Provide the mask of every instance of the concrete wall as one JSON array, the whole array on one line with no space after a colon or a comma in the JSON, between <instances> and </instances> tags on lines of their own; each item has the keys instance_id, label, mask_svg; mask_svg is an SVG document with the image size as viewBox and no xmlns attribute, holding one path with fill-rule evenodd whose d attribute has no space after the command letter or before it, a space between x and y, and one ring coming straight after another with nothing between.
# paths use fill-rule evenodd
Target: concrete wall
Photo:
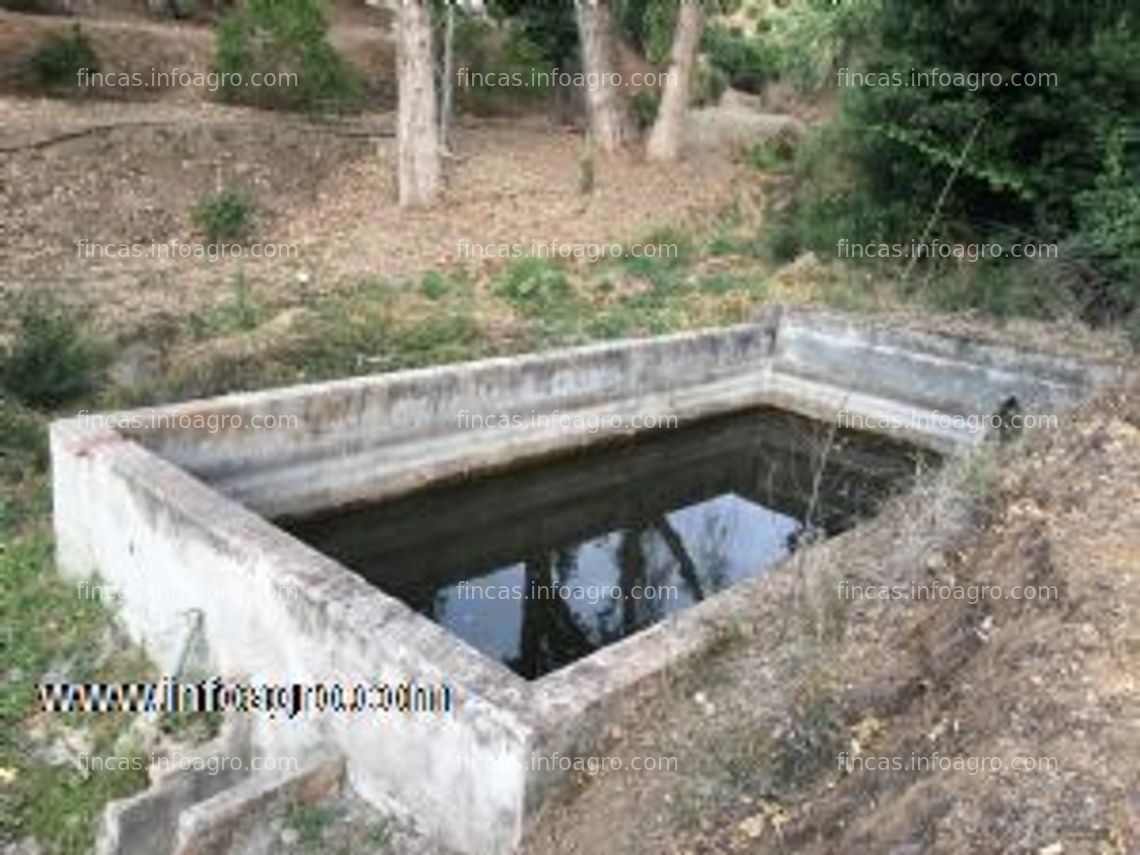
<instances>
[{"instance_id":1,"label":"concrete wall","mask_svg":"<svg viewBox=\"0 0 1140 855\"><path fill-rule=\"evenodd\" d=\"M702 618L734 600L730 590L535 682L527 682L266 521L263 515L301 512L404 492L431 481L605 440L606 434L556 426L526 430L464 430L458 415L546 412L676 414L685 420L760 404L775 404L813 416L833 419L838 410L904 419L937 407L948 413L992 412L1011 394L1032 409L1078 401L1112 370L1039 355L894 329L834 314L775 309L740 327L233 396L120 415L140 425L118 433L78 419L56 422L51 431L55 511L60 567L73 577L97 573L124 593L123 621L167 674L177 664L195 614L202 615L211 668L219 674L272 683L389 680L447 682L456 689L457 711L447 716L307 714L290 721L254 715L253 750L273 757L331 742L346 755L348 780L370 801L396 804L454 849L485 854L512 851L530 814L562 783L558 775L529 771L531 751L588 752L603 730L608 706L670 663L698 652L710 641ZM296 429L210 431L163 426L162 419L211 415L297 417ZM968 446L982 437L933 428L913 430L911 440L946 452Z\"/></svg>"},{"instance_id":2,"label":"concrete wall","mask_svg":"<svg viewBox=\"0 0 1140 855\"><path fill-rule=\"evenodd\" d=\"M363 796L381 803L396 791L403 807L449 844L461 850L491 853L509 851L521 830L525 780L522 765L533 728L524 705L510 690L513 673L467 648L441 629L264 521L138 445L111 433L85 431L71 420L52 427L54 497L59 567L77 579L96 572L125 596L121 616L131 636L141 642L164 674L173 674L190 629L192 611L201 611L211 673L255 683L346 683L413 680L453 685L458 707L452 714L304 714L291 721L253 713L252 735L256 756L294 757L329 741L351 758L348 777Z\"/></svg>"}]
</instances>

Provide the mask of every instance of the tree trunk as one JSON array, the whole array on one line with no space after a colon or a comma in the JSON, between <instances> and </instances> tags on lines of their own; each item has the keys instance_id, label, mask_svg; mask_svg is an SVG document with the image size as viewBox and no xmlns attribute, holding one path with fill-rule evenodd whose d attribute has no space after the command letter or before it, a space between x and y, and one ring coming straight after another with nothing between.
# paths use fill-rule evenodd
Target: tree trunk
<instances>
[{"instance_id":1,"label":"tree trunk","mask_svg":"<svg viewBox=\"0 0 1140 855\"><path fill-rule=\"evenodd\" d=\"M613 152L625 146L632 139L632 126L620 85L616 83L612 25L608 0L575 0L583 71L589 79L599 81L595 87L587 85L585 93L589 118L589 125L594 147L602 152Z\"/></svg>"},{"instance_id":2,"label":"tree trunk","mask_svg":"<svg viewBox=\"0 0 1140 855\"><path fill-rule=\"evenodd\" d=\"M453 116L454 82L454 45L455 23L455 3L449 2L447 6L444 40L443 59L443 66L441 78L441 87L440 144L444 152L449 154L451 150L450 139L450 128Z\"/></svg>"},{"instance_id":3,"label":"tree trunk","mask_svg":"<svg viewBox=\"0 0 1140 855\"><path fill-rule=\"evenodd\" d=\"M647 145L647 154L650 159L662 161L676 160L681 152L685 119L691 87L691 80L703 23L702 19L701 0L681 0L679 7L671 52L669 71L655 121Z\"/></svg>"},{"instance_id":4,"label":"tree trunk","mask_svg":"<svg viewBox=\"0 0 1140 855\"><path fill-rule=\"evenodd\" d=\"M431 21L428 0L396 0L398 99L397 137L399 202L401 206L425 205L436 198L442 186L441 149L439 138L438 108L435 84Z\"/></svg>"}]
</instances>

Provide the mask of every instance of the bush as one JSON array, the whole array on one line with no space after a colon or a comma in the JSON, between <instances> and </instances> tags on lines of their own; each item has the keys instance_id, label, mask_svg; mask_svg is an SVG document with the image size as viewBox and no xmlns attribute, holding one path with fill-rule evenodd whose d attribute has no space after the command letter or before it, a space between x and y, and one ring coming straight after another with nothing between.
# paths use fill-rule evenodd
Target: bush
<instances>
[{"instance_id":1,"label":"bush","mask_svg":"<svg viewBox=\"0 0 1140 855\"><path fill-rule=\"evenodd\" d=\"M1135 9L1117 0L1077 5L1053 0L1024 5L965 0L937 7L900 0L876 0L862 5L860 38L853 41L852 71L874 77L879 85L846 85L840 92L840 116L830 130L831 146L797 159L795 198L770 232L768 244L785 257L806 248L829 253L838 237L862 243L906 243L922 239L947 243L1052 242L1062 247L1062 256L1047 263L1016 260L978 266L961 295L927 261L922 279L936 289L933 299L980 306L999 315L1022 313L1050 316L1066 306L1094 322L1125 318L1136 307L1140 156L1140 142L1127 131L1140 119L1140 42ZM960 76L944 85L904 85L891 76L937 68ZM1014 73L1038 75L1044 86L1012 85ZM1001 74L1002 85L980 79L982 72ZM1035 279L1042 294L1032 294Z\"/></svg>"},{"instance_id":2,"label":"bush","mask_svg":"<svg viewBox=\"0 0 1140 855\"><path fill-rule=\"evenodd\" d=\"M203 234L210 245L239 241L246 236L250 223L250 204L242 191L231 188L200 199L191 211L191 218L194 224Z\"/></svg>"},{"instance_id":3,"label":"bush","mask_svg":"<svg viewBox=\"0 0 1140 855\"><path fill-rule=\"evenodd\" d=\"M778 170L786 168L794 162L798 142L797 135L792 131L785 129L769 137L761 140L751 145L744 151L743 158L745 163L755 169L762 171Z\"/></svg>"},{"instance_id":4,"label":"bush","mask_svg":"<svg viewBox=\"0 0 1140 855\"><path fill-rule=\"evenodd\" d=\"M42 297L27 300L17 308L17 326L13 342L5 349L0 362L0 385L17 399L29 406L48 409L73 401L93 391L104 362L104 353L60 307Z\"/></svg>"},{"instance_id":5,"label":"bush","mask_svg":"<svg viewBox=\"0 0 1140 855\"><path fill-rule=\"evenodd\" d=\"M571 288L564 271L559 267L546 259L527 257L510 262L490 285L493 293L529 313L540 313L554 305L564 301L571 296Z\"/></svg>"},{"instance_id":6,"label":"bush","mask_svg":"<svg viewBox=\"0 0 1140 855\"><path fill-rule=\"evenodd\" d=\"M362 96L361 85L355 74L327 40L327 26L322 0L247 0L244 4L228 13L219 21L213 71L223 75L219 95L225 101L267 108L312 111L344 112L359 108ZM295 85L251 86L249 81L256 74L295 75Z\"/></svg>"},{"instance_id":7,"label":"bush","mask_svg":"<svg viewBox=\"0 0 1140 855\"><path fill-rule=\"evenodd\" d=\"M731 88L759 94L767 83L777 78L779 71L778 58L761 38L747 36L721 25L713 24L706 28L702 38L702 47L712 68L718 70Z\"/></svg>"},{"instance_id":8,"label":"bush","mask_svg":"<svg viewBox=\"0 0 1140 855\"><path fill-rule=\"evenodd\" d=\"M633 119L638 128L643 131L651 127L655 121L660 106L661 96L660 91L652 89L644 89L636 92L630 99L630 111Z\"/></svg>"},{"instance_id":9,"label":"bush","mask_svg":"<svg viewBox=\"0 0 1140 855\"><path fill-rule=\"evenodd\" d=\"M1140 169L1127 163L1125 157L1127 132L1123 126L1108 140L1102 170L1094 186L1075 197L1078 225L1071 254L1087 261L1092 272L1092 281L1082 289L1085 315L1092 319L1105 322L1134 315L1140 310Z\"/></svg>"},{"instance_id":10,"label":"bush","mask_svg":"<svg viewBox=\"0 0 1140 855\"><path fill-rule=\"evenodd\" d=\"M54 33L46 37L31 57L30 61L35 78L42 86L57 88L78 88L78 74L81 69L98 71L98 58L89 40L77 24L67 33Z\"/></svg>"},{"instance_id":11,"label":"bush","mask_svg":"<svg viewBox=\"0 0 1140 855\"><path fill-rule=\"evenodd\" d=\"M1077 224L1076 195L1093 187L1100 170L1100 158L1114 129L1135 119L1140 102L1140 38L1134 13L1122 3L1075 4L1052 0L1029 4L994 4L981 0L963 0L938 8L901 0L882 0L871 31L876 37L867 47L866 72L876 74L937 67L965 73L1000 72L1007 85L979 85L978 79L951 86L856 86L843 89L843 109L862 144L854 150L875 199L886 205L908 197L926 216L974 128L983 123L949 197L946 218L970 223L1001 223L1045 236L1067 232ZM1009 86L1013 73L1050 75L1047 86Z\"/></svg>"},{"instance_id":12,"label":"bush","mask_svg":"<svg viewBox=\"0 0 1140 855\"><path fill-rule=\"evenodd\" d=\"M471 72L467 78L457 78L456 97L459 106L477 115L516 114L521 107L541 104L553 96L549 87L526 85L534 72L547 72L558 63L550 63L545 57L546 46L533 38L531 29L517 21L506 21L498 25L479 16L460 15L457 20L455 39L456 69L467 69ZM512 80L522 81L524 85L503 85Z\"/></svg>"}]
</instances>

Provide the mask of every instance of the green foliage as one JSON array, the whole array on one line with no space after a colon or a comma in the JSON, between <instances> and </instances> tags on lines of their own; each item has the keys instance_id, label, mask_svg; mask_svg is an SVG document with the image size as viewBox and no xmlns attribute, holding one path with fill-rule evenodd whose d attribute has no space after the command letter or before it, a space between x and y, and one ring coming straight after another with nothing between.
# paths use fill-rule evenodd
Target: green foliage
<instances>
[{"instance_id":1,"label":"green foliage","mask_svg":"<svg viewBox=\"0 0 1140 855\"><path fill-rule=\"evenodd\" d=\"M203 234L210 245L239 241L246 236L250 223L251 206L244 192L236 188L229 188L204 197L198 201L191 211L192 222Z\"/></svg>"},{"instance_id":2,"label":"green foliage","mask_svg":"<svg viewBox=\"0 0 1140 855\"><path fill-rule=\"evenodd\" d=\"M761 35L775 61L781 79L791 83L802 92L814 93L835 82L837 69L848 64L852 48L864 42L868 36L867 30L876 13L879 0L800 0L796 2L768 6L769 15Z\"/></svg>"},{"instance_id":3,"label":"green foliage","mask_svg":"<svg viewBox=\"0 0 1140 855\"><path fill-rule=\"evenodd\" d=\"M233 278L229 299L217 309L211 325L213 333L223 335L253 330L263 322L265 313L261 306L253 299L243 273L239 271Z\"/></svg>"},{"instance_id":4,"label":"green foliage","mask_svg":"<svg viewBox=\"0 0 1140 855\"><path fill-rule=\"evenodd\" d=\"M744 152L743 159L745 163L755 169L762 171L780 170L789 167L795 159L797 142L795 135L789 132L781 132L751 145Z\"/></svg>"},{"instance_id":5,"label":"green foliage","mask_svg":"<svg viewBox=\"0 0 1140 855\"><path fill-rule=\"evenodd\" d=\"M542 79L531 75L551 72L552 65L546 57L547 48L533 37L533 30L518 21L505 21L497 24L480 16L462 14L456 19L455 46L457 82L456 95L459 106L478 115L513 114L522 106L545 102L552 95L550 86L530 85L532 78L541 83Z\"/></svg>"},{"instance_id":6,"label":"green foliage","mask_svg":"<svg viewBox=\"0 0 1140 855\"><path fill-rule=\"evenodd\" d=\"M1135 14L1122 3L1075 4L1053 0L1030 4L994 4L980 0L961 0L944 8L917 5L905 0L883 0L874 21L875 41L866 48L866 71L871 74L938 68L964 73L999 72L1007 85L981 85L977 77L961 86L857 86L845 88L843 108L864 144L855 148L860 166L871 179L867 189L886 203L908 196L928 212L976 124L983 122L949 199L948 218L976 222L1002 222L1042 231L1071 229L1076 223L1075 195L1094 186L1108 138L1123 121L1136 116L1140 99L1140 41ZM1009 83L1014 73L1048 75L1045 86L1014 86Z\"/></svg>"},{"instance_id":7,"label":"green foliage","mask_svg":"<svg viewBox=\"0 0 1140 855\"><path fill-rule=\"evenodd\" d=\"M621 257L620 263L628 272L653 282L657 286L663 288L673 285L677 274L683 272L690 263L693 253L693 244L688 236L674 229L664 228L652 232L639 242L640 248L638 254L628 253Z\"/></svg>"},{"instance_id":8,"label":"green foliage","mask_svg":"<svg viewBox=\"0 0 1140 855\"><path fill-rule=\"evenodd\" d=\"M760 92L765 85L779 76L779 59L762 37L749 36L733 30L723 25L714 23L706 27L702 39L702 47L712 67L720 72L729 85L736 89L756 93Z\"/></svg>"},{"instance_id":9,"label":"green foliage","mask_svg":"<svg viewBox=\"0 0 1140 855\"><path fill-rule=\"evenodd\" d=\"M438 271L428 271L421 279L421 290L426 297L432 300L438 300L447 296L453 291L454 283L447 275Z\"/></svg>"},{"instance_id":10,"label":"green foliage","mask_svg":"<svg viewBox=\"0 0 1140 855\"><path fill-rule=\"evenodd\" d=\"M863 189L866 180L851 168L851 129L840 121L832 125L820 128L800 141L788 166L791 197L783 211L772 211L762 239L768 254L777 261L788 261L805 251L814 251L823 256L835 256L837 243L844 238L870 242L877 236L915 221L908 205L874 205ZM775 157L774 153L765 150L764 156Z\"/></svg>"},{"instance_id":11,"label":"green foliage","mask_svg":"<svg viewBox=\"0 0 1140 855\"><path fill-rule=\"evenodd\" d=\"M1131 164L1125 159L1127 132L1122 126L1108 140L1102 169L1093 187L1076 195L1078 227L1072 253L1088 261L1096 276L1095 284L1087 290L1088 305L1086 309L1101 319L1122 318L1140 311L1140 170L1134 160Z\"/></svg>"},{"instance_id":12,"label":"green foliage","mask_svg":"<svg viewBox=\"0 0 1140 855\"><path fill-rule=\"evenodd\" d=\"M322 0L247 0L243 4L227 13L217 24L216 49L213 70L224 75L219 93L225 101L267 108L320 112L345 112L360 108L362 89L357 76L327 40L328 27ZM296 75L274 85L253 86L253 74L289 75Z\"/></svg>"},{"instance_id":13,"label":"green foliage","mask_svg":"<svg viewBox=\"0 0 1140 855\"><path fill-rule=\"evenodd\" d=\"M16 328L13 340L0 355L0 387L28 406L49 409L74 401L93 391L105 362L105 353L60 306L45 298L34 297L24 300L16 309Z\"/></svg>"},{"instance_id":14,"label":"green foliage","mask_svg":"<svg viewBox=\"0 0 1140 855\"><path fill-rule=\"evenodd\" d=\"M110 621L100 602L77 597L74 587L63 582L54 570L53 544L47 535L33 530L14 536L0 551L0 657L5 669L5 679L0 681L0 766L13 774L0 790L0 840L20 840L31 835L46 851L63 855L83 855L92 851L94 830L105 803L143 789L148 781L144 762L128 770L94 770L86 776L69 764L53 766L34 759L44 744L28 738L26 724L36 711L36 684L45 673L66 663L68 681L107 679L114 664L114 679L130 680L142 678L136 662L105 662ZM92 743L91 756L101 757L116 754L115 739L129 721L126 716L106 715L94 720L68 722L69 727L86 727Z\"/></svg>"},{"instance_id":15,"label":"green foliage","mask_svg":"<svg viewBox=\"0 0 1140 855\"><path fill-rule=\"evenodd\" d=\"M929 237L955 242L985 242L1001 231L1064 244L1073 255L1056 263L1050 275L1069 274L1068 287L1077 292L1077 303L1100 315L1119 315L1135 305L1137 210L1136 176L1140 171L1140 141L1125 132L1140 116L1140 29L1135 8L1116 0L1078 5L1057 0L995 5L984 0L964 0L936 8L903 0L878 0L862 51L861 74L884 75L937 68L967 76L952 85L892 85L852 86L842 89L843 147L854 166L846 184L839 183L838 210L821 209L813 200L801 201L798 214L818 223L822 216L839 216L849 237L862 242L919 240L951 173L958 172ZM1012 261L1024 269L1019 274L985 271L983 279L994 289L1013 289L1008 296L978 298L1003 313L1026 306L1036 314L1042 309L1014 284L1030 272L1041 277L1041 268ZM1011 85L1014 73L1038 75L1044 86ZM1001 73L1004 86L982 80L979 73ZM830 242L831 233L804 236ZM966 157L961 156L977 130Z\"/></svg>"},{"instance_id":16,"label":"green foliage","mask_svg":"<svg viewBox=\"0 0 1140 855\"><path fill-rule=\"evenodd\" d=\"M656 118L660 106L661 96L660 91L652 89L644 89L636 92L631 98L629 104L632 117L638 128L644 131L652 126Z\"/></svg>"},{"instance_id":17,"label":"green foliage","mask_svg":"<svg viewBox=\"0 0 1140 855\"><path fill-rule=\"evenodd\" d=\"M45 472L48 462L48 448L46 430L41 418L18 403L0 396L0 485L7 486L18 482L30 474ZM0 491L0 538L17 523L22 514L19 503L9 498L7 488Z\"/></svg>"},{"instance_id":18,"label":"green foliage","mask_svg":"<svg viewBox=\"0 0 1140 855\"><path fill-rule=\"evenodd\" d=\"M528 42L537 48L543 65L548 68L553 67L568 68L574 66L577 60L578 36L573 3L555 2L534 3L527 0L491 0L488 6L493 15L501 21L509 17Z\"/></svg>"},{"instance_id":19,"label":"green foliage","mask_svg":"<svg viewBox=\"0 0 1140 855\"><path fill-rule=\"evenodd\" d=\"M571 294L570 284L565 273L560 267L549 260L535 257L526 257L509 262L490 285L493 293L509 302L524 312L532 314L540 313L567 299Z\"/></svg>"},{"instance_id":20,"label":"green foliage","mask_svg":"<svg viewBox=\"0 0 1140 855\"><path fill-rule=\"evenodd\" d=\"M75 88L79 86L78 74L81 69L98 71L98 58L87 36L77 23L66 33L53 33L45 38L30 57L31 68L38 83L46 87L59 88Z\"/></svg>"}]
</instances>

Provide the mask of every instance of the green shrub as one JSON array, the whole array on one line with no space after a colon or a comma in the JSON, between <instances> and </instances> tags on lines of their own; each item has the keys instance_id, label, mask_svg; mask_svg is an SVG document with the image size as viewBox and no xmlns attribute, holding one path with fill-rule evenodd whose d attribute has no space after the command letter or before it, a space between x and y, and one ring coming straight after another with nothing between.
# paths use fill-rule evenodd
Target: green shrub
<instances>
[{"instance_id":1,"label":"green shrub","mask_svg":"<svg viewBox=\"0 0 1140 855\"><path fill-rule=\"evenodd\" d=\"M549 86L532 85L532 74L549 72L553 65L545 57L543 45L532 37L532 30L520 21L505 21L497 24L482 17L461 14L458 18L455 35L456 75L456 100L460 107L477 115L516 114L521 107L538 105L547 102L553 95Z\"/></svg>"},{"instance_id":2,"label":"green shrub","mask_svg":"<svg viewBox=\"0 0 1140 855\"><path fill-rule=\"evenodd\" d=\"M446 275L438 271L430 271L423 275L421 282L421 289L423 293L428 299L437 300L447 296L453 289L453 283Z\"/></svg>"},{"instance_id":3,"label":"green shrub","mask_svg":"<svg viewBox=\"0 0 1140 855\"><path fill-rule=\"evenodd\" d=\"M1140 168L1126 159L1127 132L1122 126L1108 140L1101 173L1093 187L1076 195L1078 227L1071 250L1073 254L1087 261L1092 274L1085 287L1076 289L1083 299L1085 315L1102 322L1127 317L1140 310Z\"/></svg>"},{"instance_id":4,"label":"green shrub","mask_svg":"<svg viewBox=\"0 0 1140 855\"><path fill-rule=\"evenodd\" d=\"M6 488L9 483L16 482L33 472L42 472L46 470L49 459L47 437L43 417L0 394L0 485L6 489L0 489L0 535L15 522L21 510L19 501L9 501Z\"/></svg>"},{"instance_id":5,"label":"green shrub","mask_svg":"<svg viewBox=\"0 0 1140 855\"><path fill-rule=\"evenodd\" d=\"M702 47L712 67L720 71L729 86L746 92L759 93L767 83L775 79L779 73L777 57L761 38L748 36L717 23L706 28L702 38Z\"/></svg>"},{"instance_id":6,"label":"green shrub","mask_svg":"<svg viewBox=\"0 0 1140 855\"><path fill-rule=\"evenodd\" d=\"M214 71L223 75L219 95L225 101L267 108L322 112L343 112L359 108L362 96L360 81L327 39L328 26L322 0L248 0L227 14L218 22ZM254 74L295 74L294 85L254 86L250 83Z\"/></svg>"},{"instance_id":7,"label":"green shrub","mask_svg":"<svg viewBox=\"0 0 1140 855\"><path fill-rule=\"evenodd\" d=\"M251 207L244 193L238 189L230 188L202 198L191 210L191 219L210 245L239 241L246 236L250 225Z\"/></svg>"},{"instance_id":8,"label":"green shrub","mask_svg":"<svg viewBox=\"0 0 1140 855\"><path fill-rule=\"evenodd\" d=\"M1051 314L1059 299L1058 283L1069 289L1084 318L1095 322L1123 318L1136 307L1140 144L1128 131L1140 118L1140 27L1135 8L1116 0L1084 5L1050 0L1031 4L994 4L981 0L963 0L937 7L901 0L877 0L855 64L861 73L878 76L937 68L965 76L943 85L846 85L841 92L841 147L851 166L844 180L818 182L836 191L833 207L819 206L822 190L813 187L795 206L790 244L811 236L808 225L832 218L853 241L900 242L937 238L950 243L983 243L1013 233L1025 241L1054 242L1065 248L1065 257L1043 266L1010 261L987 270L973 286L973 301L999 313ZM1043 86L1012 85L1014 73L1039 75ZM1046 282L1044 303L1022 281L1028 276ZM1004 85L980 79L981 72L1001 73ZM921 233L927 221L934 224L928 236Z\"/></svg>"},{"instance_id":9,"label":"green shrub","mask_svg":"<svg viewBox=\"0 0 1140 855\"><path fill-rule=\"evenodd\" d=\"M78 25L74 25L68 33L54 33L47 36L32 55L30 60L35 79L43 86L57 88L77 88L79 84L78 76L81 69L98 71L98 58L88 38Z\"/></svg>"},{"instance_id":10,"label":"green shrub","mask_svg":"<svg viewBox=\"0 0 1140 855\"><path fill-rule=\"evenodd\" d=\"M795 158L797 142L793 133L787 132L781 132L753 144L745 150L743 158L744 162L753 168L763 171L782 169L790 165Z\"/></svg>"},{"instance_id":11,"label":"green shrub","mask_svg":"<svg viewBox=\"0 0 1140 855\"><path fill-rule=\"evenodd\" d=\"M1119 2L1076 4L1052 0L1029 4L993 4L984 0L962 0L946 6L929 6L904 0L882 0L871 31L876 35L866 46L866 72L876 74L937 67L963 73L1001 72L1006 85L982 85L978 77L952 86L852 86L843 89L843 109L860 144L853 149L860 169L870 178L866 190L885 205L906 198L926 217L974 128L982 124L946 203L943 222L1000 223L1042 235L1070 230L1077 222L1077 195L1095 185L1109 136L1122 124L1134 123L1140 109L1140 37L1135 10ZM1010 86L1013 73L1049 75L1042 86Z\"/></svg>"},{"instance_id":12,"label":"green shrub","mask_svg":"<svg viewBox=\"0 0 1140 855\"><path fill-rule=\"evenodd\" d=\"M535 3L530 0L498 0L488 5L492 13L500 19L509 18L528 42L537 48L542 63L545 68L569 68L575 62L578 52L578 34L573 4L557 2L551 3ZM460 18L460 27L457 27L456 40L457 52L463 41L461 34L464 25L477 24L484 19L480 16L465 15Z\"/></svg>"},{"instance_id":13,"label":"green shrub","mask_svg":"<svg viewBox=\"0 0 1140 855\"><path fill-rule=\"evenodd\" d=\"M770 6L768 25L762 36L772 56L780 78L806 93L814 93L835 84L837 69L851 64L849 57L853 49L865 41L869 22L873 20L879 0L801 0L797 2Z\"/></svg>"},{"instance_id":14,"label":"green shrub","mask_svg":"<svg viewBox=\"0 0 1140 855\"><path fill-rule=\"evenodd\" d=\"M655 121L660 105L661 95L660 91L653 89L644 89L636 92L631 98L629 104L631 114L636 125L643 131L651 127Z\"/></svg>"},{"instance_id":15,"label":"green shrub","mask_svg":"<svg viewBox=\"0 0 1140 855\"><path fill-rule=\"evenodd\" d=\"M550 260L533 257L526 257L509 262L492 282L491 291L527 313L540 313L567 299L573 294L565 272Z\"/></svg>"},{"instance_id":16,"label":"green shrub","mask_svg":"<svg viewBox=\"0 0 1140 855\"><path fill-rule=\"evenodd\" d=\"M17 323L14 339L0 357L0 386L28 406L49 409L81 398L94 390L105 360L105 354L58 305L44 298L29 298L16 308Z\"/></svg>"}]
</instances>

